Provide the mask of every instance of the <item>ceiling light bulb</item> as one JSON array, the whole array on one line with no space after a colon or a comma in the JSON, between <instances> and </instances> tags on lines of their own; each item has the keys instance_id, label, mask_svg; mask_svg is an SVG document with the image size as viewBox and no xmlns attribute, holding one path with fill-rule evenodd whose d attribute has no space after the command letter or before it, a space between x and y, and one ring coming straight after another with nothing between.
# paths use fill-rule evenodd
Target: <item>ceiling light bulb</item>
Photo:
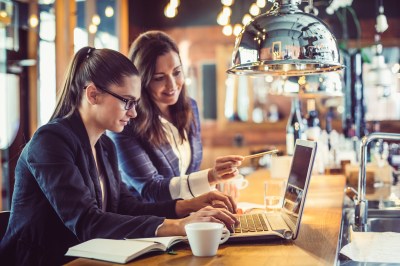
<instances>
[{"instance_id":1,"label":"ceiling light bulb","mask_svg":"<svg viewBox=\"0 0 400 266\"><path fill-rule=\"evenodd\" d=\"M232 9L230 7L226 6L224 6L222 12L223 14L227 16L231 16L232 12Z\"/></svg>"},{"instance_id":2,"label":"ceiling light bulb","mask_svg":"<svg viewBox=\"0 0 400 266\"><path fill-rule=\"evenodd\" d=\"M174 8L177 8L180 4L180 0L170 0L170 6Z\"/></svg>"},{"instance_id":3,"label":"ceiling light bulb","mask_svg":"<svg viewBox=\"0 0 400 266\"><path fill-rule=\"evenodd\" d=\"M249 14L245 14L242 19L242 24L245 25L246 25L251 22L252 18Z\"/></svg>"},{"instance_id":4,"label":"ceiling light bulb","mask_svg":"<svg viewBox=\"0 0 400 266\"><path fill-rule=\"evenodd\" d=\"M105 16L108 17L112 17L114 15L114 11L113 7L109 6L108 5L105 9Z\"/></svg>"},{"instance_id":5,"label":"ceiling light bulb","mask_svg":"<svg viewBox=\"0 0 400 266\"><path fill-rule=\"evenodd\" d=\"M170 4L167 4L164 10L164 13L166 17L171 18L175 17L177 14L177 9L172 7Z\"/></svg>"},{"instance_id":6,"label":"ceiling light bulb","mask_svg":"<svg viewBox=\"0 0 400 266\"><path fill-rule=\"evenodd\" d=\"M222 26L229 24L230 21L230 17L225 15L225 14L221 12L218 16L217 19L217 23Z\"/></svg>"},{"instance_id":7,"label":"ceiling light bulb","mask_svg":"<svg viewBox=\"0 0 400 266\"><path fill-rule=\"evenodd\" d=\"M230 6L233 5L234 0L221 0L222 5L226 6Z\"/></svg>"},{"instance_id":8,"label":"ceiling light bulb","mask_svg":"<svg viewBox=\"0 0 400 266\"><path fill-rule=\"evenodd\" d=\"M249 13L254 16L256 16L260 14L260 8L254 3L250 6L249 11Z\"/></svg>"},{"instance_id":9,"label":"ceiling light bulb","mask_svg":"<svg viewBox=\"0 0 400 266\"><path fill-rule=\"evenodd\" d=\"M100 24L101 20L99 15L98 14L94 14L96 15L93 15L92 19L92 23L97 26Z\"/></svg>"},{"instance_id":10,"label":"ceiling light bulb","mask_svg":"<svg viewBox=\"0 0 400 266\"><path fill-rule=\"evenodd\" d=\"M233 29L233 34L236 36L238 36L242 30L242 25L240 24L235 24L234 28Z\"/></svg>"},{"instance_id":11,"label":"ceiling light bulb","mask_svg":"<svg viewBox=\"0 0 400 266\"><path fill-rule=\"evenodd\" d=\"M264 8L266 5L266 0L257 0L256 3L256 5L260 8Z\"/></svg>"},{"instance_id":12,"label":"ceiling light bulb","mask_svg":"<svg viewBox=\"0 0 400 266\"><path fill-rule=\"evenodd\" d=\"M231 36L233 31L232 28L233 27L229 24L227 25L225 25L222 30L223 34L227 36Z\"/></svg>"}]
</instances>

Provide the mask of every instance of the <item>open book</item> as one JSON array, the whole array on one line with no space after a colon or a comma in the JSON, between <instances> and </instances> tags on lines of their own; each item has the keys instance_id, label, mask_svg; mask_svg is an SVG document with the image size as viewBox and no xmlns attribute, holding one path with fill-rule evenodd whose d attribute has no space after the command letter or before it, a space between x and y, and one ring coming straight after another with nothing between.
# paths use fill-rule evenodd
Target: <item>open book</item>
<instances>
[{"instance_id":1,"label":"open book","mask_svg":"<svg viewBox=\"0 0 400 266\"><path fill-rule=\"evenodd\" d=\"M101 260L118 263L125 263L143 254L153 251L167 251L172 245L185 240L188 238L181 236L174 236L172 237L158 237L150 238L128 239L124 240L104 239L98 238L90 240L69 248L69 249L65 255L68 256L81 257Z\"/></svg>"}]
</instances>

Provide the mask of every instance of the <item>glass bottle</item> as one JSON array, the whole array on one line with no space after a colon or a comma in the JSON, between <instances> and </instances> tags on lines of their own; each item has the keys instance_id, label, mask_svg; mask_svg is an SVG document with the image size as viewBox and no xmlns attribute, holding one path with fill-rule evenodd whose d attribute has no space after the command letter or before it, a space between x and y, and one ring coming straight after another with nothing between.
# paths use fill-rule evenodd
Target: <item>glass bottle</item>
<instances>
[{"instance_id":1,"label":"glass bottle","mask_svg":"<svg viewBox=\"0 0 400 266\"><path fill-rule=\"evenodd\" d=\"M307 123L306 136L308 140L318 141L321 131L320 125L320 121L318 117L318 111L316 110L316 106L315 99L308 99L307 102L307 115L306 119Z\"/></svg>"},{"instance_id":2,"label":"glass bottle","mask_svg":"<svg viewBox=\"0 0 400 266\"><path fill-rule=\"evenodd\" d=\"M300 109L300 103L299 99L294 97L295 98L292 98L291 108L291 112L289 117L286 129L286 144L287 154L289 155L293 155L294 150L294 146L297 139L304 139L304 126L302 120Z\"/></svg>"}]
</instances>

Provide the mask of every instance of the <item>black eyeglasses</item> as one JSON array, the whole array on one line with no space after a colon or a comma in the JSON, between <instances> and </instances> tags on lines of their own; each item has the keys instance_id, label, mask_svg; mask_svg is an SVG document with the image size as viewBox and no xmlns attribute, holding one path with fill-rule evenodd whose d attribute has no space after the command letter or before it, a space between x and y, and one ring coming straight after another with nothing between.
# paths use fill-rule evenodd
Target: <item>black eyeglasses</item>
<instances>
[{"instance_id":1,"label":"black eyeglasses","mask_svg":"<svg viewBox=\"0 0 400 266\"><path fill-rule=\"evenodd\" d=\"M136 109L139 103L140 99L138 100L128 99L121 96L109 90L97 85L94 85L98 88L116 98L120 100L125 103L125 107L124 108L125 110L129 110L135 107Z\"/></svg>"}]
</instances>

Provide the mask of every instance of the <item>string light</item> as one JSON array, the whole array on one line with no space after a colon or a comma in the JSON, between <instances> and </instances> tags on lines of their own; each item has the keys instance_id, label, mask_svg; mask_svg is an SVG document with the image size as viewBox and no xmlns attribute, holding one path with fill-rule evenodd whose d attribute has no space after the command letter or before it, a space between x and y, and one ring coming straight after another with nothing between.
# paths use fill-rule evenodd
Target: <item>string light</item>
<instances>
[{"instance_id":1,"label":"string light","mask_svg":"<svg viewBox=\"0 0 400 266\"><path fill-rule=\"evenodd\" d=\"M223 14L227 16L231 16L232 12L232 9L228 6L224 6L222 12Z\"/></svg>"},{"instance_id":2,"label":"string light","mask_svg":"<svg viewBox=\"0 0 400 266\"><path fill-rule=\"evenodd\" d=\"M260 9L265 7L266 5L266 0L257 0L256 3L256 4Z\"/></svg>"},{"instance_id":3,"label":"string light","mask_svg":"<svg viewBox=\"0 0 400 266\"><path fill-rule=\"evenodd\" d=\"M93 15L92 19L92 23L97 26L101 23L101 19L99 15L98 14L94 14L96 15Z\"/></svg>"},{"instance_id":4,"label":"string light","mask_svg":"<svg viewBox=\"0 0 400 266\"><path fill-rule=\"evenodd\" d=\"M229 24L227 25L225 25L222 30L223 34L227 36L231 36L233 32L232 26Z\"/></svg>"},{"instance_id":5,"label":"string light","mask_svg":"<svg viewBox=\"0 0 400 266\"><path fill-rule=\"evenodd\" d=\"M243 27L243 25L246 25L252 21L252 19L260 14L262 8L266 7L267 0L256 0L250 5L249 10L242 18L241 24L239 23L234 26L229 25L231 21L232 10L231 6L234 4L234 0L221 0L222 8L221 12L217 16L217 23L222 26L223 26L222 33L227 36L233 35L232 33L236 36L239 34Z\"/></svg>"},{"instance_id":6,"label":"string light","mask_svg":"<svg viewBox=\"0 0 400 266\"><path fill-rule=\"evenodd\" d=\"M224 26L230 23L230 18L229 16L225 16L225 15L221 13L217 18L217 22L219 25Z\"/></svg>"},{"instance_id":7,"label":"string light","mask_svg":"<svg viewBox=\"0 0 400 266\"><path fill-rule=\"evenodd\" d=\"M238 36L240 33L242 29L242 25L240 24L235 24L234 28L233 29L233 34L236 36Z\"/></svg>"},{"instance_id":8,"label":"string light","mask_svg":"<svg viewBox=\"0 0 400 266\"><path fill-rule=\"evenodd\" d=\"M178 11L178 8L180 4L180 1L178 0L170 0L170 2L165 6L164 11L164 15L169 18L173 18L177 15Z\"/></svg>"},{"instance_id":9,"label":"string light","mask_svg":"<svg viewBox=\"0 0 400 266\"><path fill-rule=\"evenodd\" d=\"M250 7L249 12L252 16L256 16L260 14L260 9L254 2Z\"/></svg>"},{"instance_id":10,"label":"string light","mask_svg":"<svg viewBox=\"0 0 400 266\"><path fill-rule=\"evenodd\" d=\"M170 6L174 8L176 8L180 5L180 1L178 0L170 0Z\"/></svg>"},{"instance_id":11,"label":"string light","mask_svg":"<svg viewBox=\"0 0 400 266\"><path fill-rule=\"evenodd\" d=\"M164 15L169 18L172 18L176 16L177 14L177 8L172 7L170 4L171 3L168 3L165 8L164 11Z\"/></svg>"},{"instance_id":12,"label":"string light","mask_svg":"<svg viewBox=\"0 0 400 266\"><path fill-rule=\"evenodd\" d=\"M252 16L246 13L243 17L242 19L242 23L243 25L247 25L252 19Z\"/></svg>"},{"instance_id":13,"label":"string light","mask_svg":"<svg viewBox=\"0 0 400 266\"><path fill-rule=\"evenodd\" d=\"M233 0L221 0L222 5L227 6L232 6L234 2Z\"/></svg>"}]
</instances>

